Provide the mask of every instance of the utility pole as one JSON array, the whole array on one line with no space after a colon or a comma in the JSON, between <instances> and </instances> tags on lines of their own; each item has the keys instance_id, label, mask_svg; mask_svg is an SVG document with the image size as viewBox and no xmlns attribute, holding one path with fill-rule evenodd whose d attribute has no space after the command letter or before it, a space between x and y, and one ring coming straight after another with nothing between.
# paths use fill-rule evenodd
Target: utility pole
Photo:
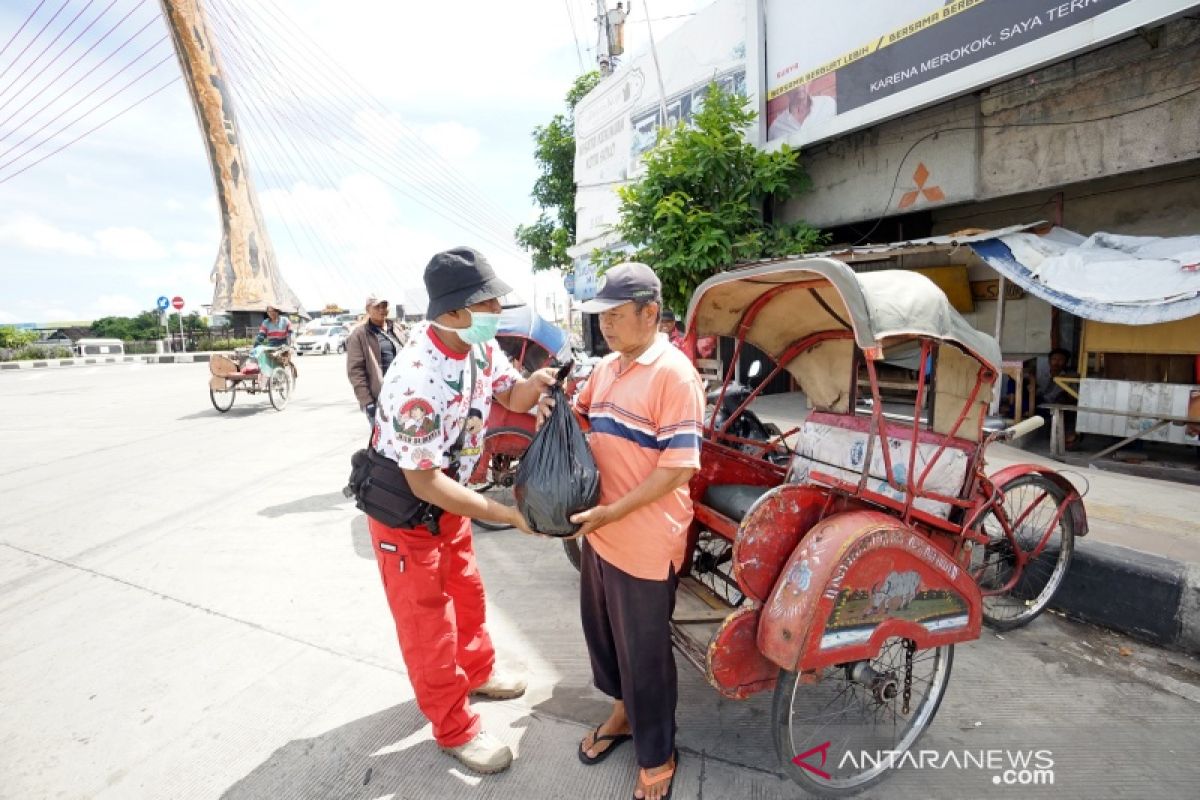
<instances>
[{"instance_id":1,"label":"utility pole","mask_svg":"<svg viewBox=\"0 0 1200 800\"><path fill-rule=\"evenodd\" d=\"M617 57L624 53L624 26L626 17L632 10L632 1L626 9L623 1L618 3L612 12L607 9L605 0L596 0L597 14L596 19L599 29L599 40L597 50L597 61L601 74L606 77L611 74L617 63Z\"/></svg>"},{"instance_id":2,"label":"utility pole","mask_svg":"<svg viewBox=\"0 0 1200 800\"><path fill-rule=\"evenodd\" d=\"M239 316L241 325L258 326L256 317L270 304L285 312L302 311L297 297L281 276L259 206L240 138L232 101L227 91L221 59L208 22L203 0L159 0L167 23L204 140L216 189L223 232L219 250L211 275L215 287L211 311Z\"/></svg>"}]
</instances>

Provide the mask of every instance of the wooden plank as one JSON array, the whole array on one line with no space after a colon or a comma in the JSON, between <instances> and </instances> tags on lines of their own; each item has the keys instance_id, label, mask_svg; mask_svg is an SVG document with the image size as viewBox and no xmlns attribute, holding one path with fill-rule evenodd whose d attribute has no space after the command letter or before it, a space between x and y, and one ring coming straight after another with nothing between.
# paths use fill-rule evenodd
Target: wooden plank
<instances>
[{"instance_id":1,"label":"wooden plank","mask_svg":"<svg viewBox=\"0 0 1200 800\"><path fill-rule=\"evenodd\" d=\"M1172 354L1179 355L1196 355L1196 342L1200 341L1200 315L1172 322L1132 326L1097 322L1089 320L1084 322L1087 339L1087 349L1089 353Z\"/></svg>"},{"instance_id":2,"label":"wooden plank","mask_svg":"<svg viewBox=\"0 0 1200 800\"><path fill-rule=\"evenodd\" d=\"M1067 404L1044 404L1040 407L1050 410L1062 410L1083 412L1110 416L1160 420L1171 422L1200 424L1200 419L1190 417L1139 411L1124 411L1078 406Z\"/></svg>"},{"instance_id":3,"label":"wooden plank","mask_svg":"<svg viewBox=\"0 0 1200 800\"><path fill-rule=\"evenodd\" d=\"M696 623L720 622L731 612L732 608L708 588L688 575L680 579L676 595L676 605L672 620L677 624L690 625Z\"/></svg>"}]
</instances>

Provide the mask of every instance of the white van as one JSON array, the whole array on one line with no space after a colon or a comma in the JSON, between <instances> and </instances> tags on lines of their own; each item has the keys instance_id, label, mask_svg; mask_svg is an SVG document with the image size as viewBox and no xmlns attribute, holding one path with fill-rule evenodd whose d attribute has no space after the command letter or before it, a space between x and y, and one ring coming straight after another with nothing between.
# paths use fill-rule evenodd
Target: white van
<instances>
[{"instance_id":1,"label":"white van","mask_svg":"<svg viewBox=\"0 0 1200 800\"><path fill-rule=\"evenodd\" d=\"M76 342L74 348L77 356L112 355L124 355L124 348L122 340L110 338L83 338Z\"/></svg>"}]
</instances>

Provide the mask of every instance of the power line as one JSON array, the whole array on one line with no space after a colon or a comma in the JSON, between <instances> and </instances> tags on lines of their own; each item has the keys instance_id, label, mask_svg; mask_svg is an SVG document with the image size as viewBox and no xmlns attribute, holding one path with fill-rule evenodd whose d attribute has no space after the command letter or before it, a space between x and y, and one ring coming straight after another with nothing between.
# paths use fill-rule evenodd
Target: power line
<instances>
[{"instance_id":1,"label":"power line","mask_svg":"<svg viewBox=\"0 0 1200 800\"><path fill-rule=\"evenodd\" d=\"M52 59L20 89L0 104L1 110L36 82L45 72L51 66L61 57L66 54L75 43L84 35L116 4L117 0L110 0L109 5L87 25ZM35 98L41 92L34 94ZM0 97L4 92L0 90Z\"/></svg>"},{"instance_id":2,"label":"power line","mask_svg":"<svg viewBox=\"0 0 1200 800\"><path fill-rule=\"evenodd\" d=\"M9 65L0 71L0 78L2 78L21 58L30 47L39 39L41 35L66 7L71 0L64 0L63 4L59 8L17 55Z\"/></svg>"},{"instance_id":3,"label":"power line","mask_svg":"<svg viewBox=\"0 0 1200 800\"><path fill-rule=\"evenodd\" d=\"M474 196L474 202L489 206L504 220L510 231L516 222L506 211L494 204L491 200L474 189L468 180L455 169L419 136L400 119L395 119L395 123L409 136L416 147L423 151L431 166L451 181L453 187ZM302 30L288 14L284 13L273 0L264 0L264 6L276 9L277 14L271 17L278 23L281 17L284 25L290 26L311 49L323 56L327 65L341 74L345 82L362 100L378 109L386 116L391 115L391 111L365 89L321 47L319 43ZM248 7L253 15L258 13L253 4Z\"/></svg>"},{"instance_id":4,"label":"power line","mask_svg":"<svg viewBox=\"0 0 1200 800\"><path fill-rule=\"evenodd\" d=\"M29 14L21 25L0 50L0 56L1 58L8 48L16 39L45 3L45 0L40 0L35 7Z\"/></svg>"},{"instance_id":5,"label":"power line","mask_svg":"<svg viewBox=\"0 0 1200 800\"><path fill-rule=\"evenodd\" d=\"M390 142L378 145L381 151L374 154L384 156L383 163L363 164L356 149L347 147L341 136L330 132L330 124L346 133L352 139L362 139L364 132L350 129L341 121L348 117L353 117L355 109L343 104L334 106L331 112L318 115L310 108L313 104L300 98L292 88L296 82L283 76L277 65L271 63L271 67L280 77L280 85L290 88L284 93L290 93L298 100L293 108L308 117L324 134L311 134L317 139L339 151L344 158L432 212L459 226L466 220L480 226L483 230L471 230L474 235L489 239L495 245L512 252L514 256L523 260L528 257L513 246L510 232L481 217L481 210L473 206L468 198L456 199L438 186L435 178L416 161L418 172L435 181L425 188L446 211L429 205L413 195L411 190L386 179L378 174L378 169L391 161L406 178L411 168L395 160L388 148ZM220 4L218 11L228 35L239 38L230 17L235 15L225 4ZM329 86L320 79L321 73L315 76L305 72L300 76L313 85ZM329 93L332 97L342 97L347 94L343 86L335 85ZM369 129L365 131L369 145L372 136ZM459 188L452 184L450 190Z\"/></svg>"},{"instance_id":6,"label":"power line","mask_svg":"<svg viewBox=\"0 0 1200 800\"><path fill-rule=\"evenodd\" d=\"M577 55L580 72L582 73L585 69L581 50L573 11L571 5L570 0L564 0L564 4L566 8Z\"/></svg>"},{"instance_id":7,"label":"power line","mask_svg":"<svg viewBox=\"0 0 1200 800\"><path fill-rule=\"evenodd\" d=\"M295 175L298 171L294 168L296 155L308 170L309 174L315 173L321 178L336 192L338 188L320 163L319 158L315 163L319 166L313 167L314 162L299 153L299 149L282 128L258 117L257 112L258 108L265 108L270 115L278 121L278 117L265 97L256 89L254 93L253 102L239 103L239 116L245 121L248 117L252 124L248 126L238 126L243 133L261 126L275 141L278 147L271 159L271 165L279 176L285 176L290 173L279 167L274 155L282 156L294 165L291 174ZM348 283L345 272L342 271L341 266L348 266L339 254L350 249L336 233L341 225L337 224L330 227L335 233L339 246L336 256L329 251L319 237L313 238L311 230L318 228L311 221L317 217L308 213L307 204L302 193L284 187L281 181L268 181L296 198L298 205L302 204L306 207L302 212L306 217L306 224L303 229L306 236L314 250L319 250L326 261L337 270L343 282ZM226 65L233 66L240 72L243 64L241 52L231 47L225 50L222 58ZM255 86L253 82L236 81L230 85L238 95L242 86ZM262 147L254 151L262 154L265 160L270 148ZM284 145L281 136L292 145L290 149ZM300 249L288 226L293 243ZM257 141L258 134L256 130L251 137ZM343 205L349 205L338 193ZM386 267L380 263L381 268L386 271ZM286 215L281 215L284 219L286 225ZM264 94L268 90L262 89Z\"/></svg>"},{"instance_id":8,"label":"power line","mask_svg":"<svg viewBox=\"0 0 1200 800\"><path fill-rule=\"evenodd\" d=\"M290 93L301 103L292 87L282 82L272 87L258 86L259 80L234 80L230 85L235 94L240 94L241 87L257 87L252 102L238 104L241 109L255 109L249 115L252 129L261 125L276 142L279 147L279 154L286 158L294 165L293 155L298 155L310 174L314 174L332 190L340 202L338 209L343 219L352 224L356 209L348 200L337 183L325 168L322 159L310 149L288 135L281 114L274 112L272 104L265 98L273 92L279 95ZM248 75L270 78L270 73L281 74L274 63L270 62L270 70L253 67L231 34L230 47L224 52L233 59L224 59L228 65L234 68L233 76ZM400 283L391 267L380 258L373 249L370 254L378 269L396 283ZM338 242L339 252L353 250L338 233L341 226L339 222L331 226L310 225L332 231ZM258 108L265 108L267 112L278 124L273 126L265 117L260 119L257 114ZM270 55L260 56L256 55L256 61L260 67L265 66L264 59L271 62ZM214 23L224 27L225 21L214 16ZM324 250L324 246L314 241L314 248ZM359 206L358 213L365 215L366 210ZM351 284L342 273L343 283ZM280 175L288 174L276 167ZM297 195L297 200L302 201L302 196ZM266 153L268 149L264 147L261 152ZM293 235L293 244L297 244ZM252 135L257 139L257 133ZM285 146L284 141L291 147Z\"/></svg>"},{"instance_id":9,"label":"power line","mask_svg":"<svg viewBox=\"0 0 1200 800\"><path fill-rule=\"evenodd\" d=\"M155 17L149 20L103 59L92 67L90 71L81 76L52 99L31 115L23 122L15 126L9 134L0 135L0 142L35 119L80 83L95 74L98 69L119 53L159 19ZM28 100L0 123L0 129L11 120L34 100L51 87L77 64L92 49L103 41L133 13L136 7L123 17L95 43L77 59L50 82L44 90ZM152 47L166 40L165 36L157 42ZM134 63L139 59L135 59L130 64Z\"/></svg>"},{"instance_id":10,"label":"power line","mask_svg":"<svg viewBox=\"0 0 1200 800\"><path fill-rule=\"evenodd\" d=\"M2 96L34 66L42 57L72 26L79 18L96 0L88 0L84 6L55 36L24 68L13 80L2 89L0 89L0 96Z\"/></svg>"},{"instance_id":11,"label":"power line","mask_svg":"<svg viewBox=\"0 0 1200 800\"><path fill-rule=\"evenodd\" d=\"M164 63L175 57L173 52L160 60L71 122L64 126L53 134L7 162L0 164L0 170L23 158L55 138L87 117L141 80ZM27 141L69 111L77 106L121 73L119 71L107 81L94 89L51 120L44 124L38 129L4 151L0 153L0 159Z\"/></svg>"},{"instance_id":12,"label":"power line","mask_svg":"<svg viewBox=\"0 0 1200 800\"><path fill-rule=\"evenodd\" d=\"M17 171L5 177L0 177L0 185L16 177L54 155L64 150L118 118L142 103L148 100L181 79L181 76L176 76L169 81L97 125L47 154ZM0 169L7 165L0 165Z\"/></svg>"},{"instance_id":13,"label":"power line","mask_svg":"<svg viewBox=\"0 0 1200 800\"><path fill-rule=\"evenodd\" d=\"M512 247L510 230L483 217L484 209L477 208L479 202L462 193L458 183L451 177L447 186L441 185L441 179L431 172L428 164L417 160L410 154L400 150L412 166L401 163L392 153L394 138L372 133L374 127L369 120L363 120L363 130L352 130L340 121L354 117L357 110L344 103L334 105L328 112L319 115L310 110L313 101L306 102L291 92L297 99L296 110L303 112L326 134L323 140L336 146L343 146L337 134L330 134L326 120L331 120L333 125L346 132L351 139L360 139L370 146L373 140L381 153L387 157L408 180L414 173L423 182L429 182L425 189L463 219L453 218L453 222L460 225L464 219L496 232L506 247ZM327 71L322 71L314 75L307 72L307 62L303 64L294 59L289 60L307 84L327 88L331 97L341 98L348 94L344 85L332 84L323 79ZM284 76L277 65L273 65L283 85L291 87L297 82ZM371 167L361 167L373 174L378 164ZM222 7L225 14L229 15L232 10ZM353 156L345 156L350 160L359 163ZM408 196L413 197L407 190L400 190ZM280 48L287 55L288 48ZM437 166L436 161L430 158L430 162Z\"/></svg>"}]
</instances>

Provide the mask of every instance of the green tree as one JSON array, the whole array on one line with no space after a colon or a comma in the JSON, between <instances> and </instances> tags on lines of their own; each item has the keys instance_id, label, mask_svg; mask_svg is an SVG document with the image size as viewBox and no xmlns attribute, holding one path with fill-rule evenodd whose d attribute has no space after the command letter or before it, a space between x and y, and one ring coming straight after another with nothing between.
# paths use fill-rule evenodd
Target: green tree
<instances>
[{"instance_id":1,"label":"green tree","mask_svg":"<svg viewBox=\"0 0 1200 800\"><path fill-rule=\"evenodd\" d=\"M574 110L578 102L600 81L600 73L593 71L578 77L566 95L567 112L555 115L547 125L535 127L532 135L535 142L535 157L541 172L530 194L542 210L538 220L530 225L518 225L514 234L518 243L533 254L533 270L570 267L571 260L566 251L576 240L574 167L575 155Z\"/></svg>"},{"instance_id":2,"label":"green tree","mask_svg":"<svg viewBox=\"0 0 1200 800\"><path fill-rule=\"evenodd\" d=\"M34 331L20 329L13 326L0 326L0 348L13 349L17 349L29 344L37 340L38 334Z\"/></svg>"},{"instance_id":3,"label":"green tree","mask_svg":"<svg viewBox=\"0 0 1200 800\"><path fill-rule=\"evenodd\" d=\"M777 223L767 217L768 210L809 188L809 180L798 160L799 151L784 145L774 152L760 150L746 140L745 130L756 117L745 97L727 92L714 83L708 87L703 106L690 122L660 132L658 144L645 156L645 174L637 181L620 188L620 221L617 226L626 243L636 248L635 258L649 264L661 278L666 306L682 313L696 287L710 276L741 261L798 254L814 250L825 242L824 234L803 222ZM630 258L627 254L612 252L596 255L601 266Z\"/></svg>"},{"instance_id":4,"label":"green tree","mask_svg":"<svg viewBox=\"0 0 1200 800\"><path fill-rule=\"evenodd\" d=\"M134 317L105 317L95 320L90 327L97 337L108 338L116 338L126 341L144 341L162 338L163 331L158 312L154 311L144 311ZM175 321L176 329L179 323Z\"/></svg>"}]
</instances>

